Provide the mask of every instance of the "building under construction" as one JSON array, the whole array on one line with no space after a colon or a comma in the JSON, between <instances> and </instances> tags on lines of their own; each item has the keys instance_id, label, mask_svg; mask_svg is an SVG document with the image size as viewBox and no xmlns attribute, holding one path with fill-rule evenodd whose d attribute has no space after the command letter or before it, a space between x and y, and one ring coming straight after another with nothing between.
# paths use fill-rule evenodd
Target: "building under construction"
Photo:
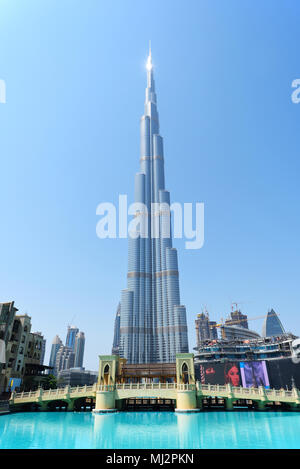
<instances>
[{"instance_id":1,"label":"building under construction","mask_svg":"<svg viewBox=\"0 0 300 469\"><path fill-rule=\"evenodd\" d=\"M215 341L219 336L223 339L234 340L234 339L241 340L250 340L259 338L260 334L250 329L249 330L248 321L259 319L264 319L264 324L262 333L263 337L284 335L285 331L276 313L273 309L266 314L266 315L249 318L238 309L233 310L233 307L229 317L223 322L222 318L220 324L209 320L209 316L207 310L203 313L197 315L197 319L195 320L196 336L197 347L201 346L202 343L210 339ZM221 331L218 337L218 329Z\"/></svg>"},{"instance_id":2,"label":"building under construction","mask_svg":"<svg viewBox=\"0 0 300 469\"><path fill-rule=\"evenodd\" d=\"M286 333L274 310L270 310L267 315L253 318L249 318L238 311L232 312L231 318L211 326L212 329L220 330L220 337L216 339L208 338L197 342L195 357L195 376L203 384L226 384L230 383L234 386L253 387L262 386L266 388L272 387L276 389L285 388L291 389L295 383L300 388L300 348L299 339L291 333ZM264 317L263 337L248 328L248 321ZM197 329L197 339L199 334Z\"/></svg>"}]
</instances>

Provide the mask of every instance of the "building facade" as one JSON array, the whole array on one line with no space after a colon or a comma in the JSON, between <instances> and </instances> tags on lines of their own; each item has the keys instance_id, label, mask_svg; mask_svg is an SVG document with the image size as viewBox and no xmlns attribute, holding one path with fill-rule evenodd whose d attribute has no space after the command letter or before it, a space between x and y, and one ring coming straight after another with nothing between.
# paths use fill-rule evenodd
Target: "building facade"
<instances>
[{"instance_id":1,"label":"building facade","mask_svg":"<svg viewBox=\"0 0 300 469\"><path fill-rule=\"evenodd\" d=\"M112 350L112 355L119 355L120 351L120 321L121 309L121 305L119 302L118 306L115 319L114 330L114 334Z\"/></svg>"},{"instance_id":2,"label":"building facade","mask_svg":"<svg viewBox=\"0 0 300 469\"><path fill-rule=\"evenodd\" d=\"M201 343L209 339L214 340L218 338L217 328L216 325L217 325L215 321L210 321L209 318L208 314L207 314L202 313L197 315L197 319L195 321L196 335L197 347Z\"/></svg>"},{"instance_id":3,"label":"building facade","mask_svg":"<svg viewBox=\"0 0 300 469\"><path fill-rule=\"evenodd\" d=\"M201 362L202 363L234 361L243 361L250 360L254 361L265 360L272 360L284 358L291 358L294 353L293 347L296 337L292 334L285 334L284 336L278 337L263 337L247 339L219 339L213 343L208 341L194 348L195 352L195 363ZM297 353L299 359L300 357L300 347Z\"/></svg>"},{"instance_id":4,"label":"building facade","mask_svg":"<svg viewBox=\"0 0 300 469\"><path fill-rule=\"evenodd\" d=\"M83 332L78 332L76 335L75 339L74 352L75 357L74 358L74 367L76 368L80 368L83 366L83 362L85 343L85 336Z\"/></svg>"},{"instance_id":5,"label":"building facade","mask_svg":"<svg viewBox=\"0 0 300 469\"><path fill-rule=\"evenodd\" d=\"M69 347L62 345L61 345L57 353L56 357L55 370L55 374L57 374L62 370L64 370L69 369L74 367L75 357L75 355L73 349Z\"/></svg>"},{"instance_id":6,"label":"building facade","mask_svg":"<svg viewBox=\"0 0 300 469\"><path fill-rule=\"evenodd\" d=\"M66 346L73 349L74 350L76 334L80 331L79 330L76 326L68 326L68 329L66 339Z\"/></svg>"},{"instance_id":7,"label":"building facade","mask_svg":"<svg viewBox=\"0 0 300 469\"><path fill-rule=\"evenodd\" d=\"M57 354L59 349L63 344L61 340L57 334L53 340L50 354L49 367L53 368L54 369L50 372L55 375L56 375L56 360Z\"/></svg>"},{"instance_id":8,"label":"building facade","mask_svg":"<svg viewBox=\"0 0 300 469\"><path fill-rule=\"evenodd\" d=\"M41 348L40 363L42 366L44 363L44 361L46 349L46 339L42 338ZM34 333L37 335L42 336L42 334L43 333L39 332Z\"/></svg>"},{"instance_id":9,"label":"building facade","mask_svg":"<svg viewBox=\"0 0 300 469\"><path fill-rule=\"evenodd\" d=\"M285 334L285 331L281 322L278 317L276 313L272 308L268 313L265 319L263 326L262 333L263 337L265 337L280 336Z\"/></svg>"},{"instance_id":10,"label":"building facade","mask_svg":"<svg viewBox=\"0 0 300 469\"><path fill-rule=\"evenodd\" d=\"M255 339L260 337L260 335L256 332L242 326L234 325L226 325L226 324L221 326L221 335L223 339L233 340L234 339Z\"/></svg>"},{"instance_id":11,"label":"building facade","mask_svg":"<svg viewBox=\"0 0 300 469\"><path fill-rule=\"evenodd\" d=\"M9 341L12 332L15 316L18 310L14 305L14 301L11 302L0 303L0 335L1 349L0 372L0 394L6 390L7 386L6 366L7 358L7 350Z\"/></svg>"},{"instance_id":12,"label":"building facade","mask_svg":"<svg viewBox=\"0 0 300 469\"><path fill-rule=\"evenodd\" d=\"M52 345L49 364L48 365L54 369L49 373L53 373L56 377L63 370L67 370L71 368L80 368L83 366L83 362L85 345L85 334L79 330L76 326L68 326L68 329L66 339L66 345L64 345L58 335L54 338Z\"/></svg>"},{"instance_id":13,"label":"building facade","mask_svg":"<svg viewBox=\"0 0 300 469\"><path fill-rule=\"evenodd\" d=\"M129 235L127 289L123 290L121 298L120 331L120 356L127 359L127 363L175 362L176 353L188 352L188 342L185 306L181 305L179 287L179 276L177 256L177 250L172 247L170 212L170 194L165 188L163 139L159 131L159 118L158 114L151 53L151 50L147 62L147 83L145 105L145 112L140 121L140 172L135 175L135 196L136 210L134 216L136 222Z\"/></svg>"},{"instance_id":14,"label":"building facade","mask_svg":"<svg viewBox=\"0 0 300 469\"><path fill-rule=\"evenodd\" d=\"M2 373L4 377L3 381L4 385L4 390L20 388L25 377L31 374L33 369L36 367L43 369L43 367L40 363L43 350L43 344L44 338L41 333L31 333L31 317L26 314L15 316L6 348L6 362Z\"/></svg>"},{"instance_id":15,"label":"building facade","mask_svg":"<svg viewBox=\"0 0 300 469\"><path fill-rule=\"evenodd\" d=\"M236 325L248 329L248 319L247 315L243 314L242 314L240 310L235 310L237 311L232 311L230 314L231 318L226 320L225 323L227 325Z\"/></svg>"},{"instance_id":16,"label":"building facade","mask_svg":"<svg viewBox=\"0 0 300 469\"><path fill-rule=\"evenodd\" d=\"M60 387L69 385L72 386L77 386L92 385L97 382L98 376L98 372L88 371L83 368L79 367L80 368L73 368L60 371L58 375L58 386Z\"/></svg>"}]
</instances>

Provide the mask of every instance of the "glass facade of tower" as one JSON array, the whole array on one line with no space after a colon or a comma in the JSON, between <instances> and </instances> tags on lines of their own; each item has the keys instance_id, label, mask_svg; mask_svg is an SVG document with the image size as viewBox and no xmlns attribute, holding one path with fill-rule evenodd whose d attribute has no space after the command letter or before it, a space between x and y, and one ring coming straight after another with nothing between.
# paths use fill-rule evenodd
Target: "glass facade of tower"
<instances>
[{"instance_id":1,"label":"glass facade of tower","mask_svg":"<svg viewBox=\"0 0 300 469\"><path fill-rule=\"evenodd\" d=\"M135 175L135 202L144 204L136 210L135 217L139 217L140 223L139 228L132 232L129 238L127 289L122 291L121 302L120 329L120 355L130 363L175 362L176 354L188 352L188 342L185 306L180 305L179 278L177 255L177 250L172 247L170 212L169 208L170 200L170 194L165 188L163 139L159 132L159 121L151 56L150 52L147 65L147 83L145 105L145 112L141 119L140 126L140 172Z\"/></svg>"},{"instance_id":2,"label":"glass facade of tower","mask_svg":"<svg viewBox=\"0 0 300 469\"><path fill-rule=\"evenodd\" d=\"M49 372L54 374L56 373L55 369L56 363L56 359L59 348L63 345L61 340L58 335L56 335L52 343L51 352L50 354L49 367L53 367L53 370Z\"/></svg>"},{"instance_id":3,"label":"glass facade of tower","mask_svg":"<svg viewBox=\"0 0 300 469\"><path fill-rule=\"evenodd\" d=\"M76 335L75 339L74 352L75 356L74 363L74 367L81 367L83 366L83 362L85 343L85 336L83 332L78 332Z\"/></svg>"},{"instance_id":4,"label":"glass facade of tower","mask_svg":"<svg viewBox=\"0 0 300 469\"><path fill-rule=\"evenodd\" d=\"M119 355L120 341L120 317L121 309L121 305L119 302L115 319L114 330L114 334L112 350L112 354L115 355Z\"/></svg>"},{"instance_id":5,"label":"glass facade of tower","mask_svg":"<svg viewBox=\"0 0 300 469\"><path fill-rule=\"evenodd\" d=\"M75 344L75 340L76 336L79 331L79 330L77 327L73 326L68 326L68 328L66 340L66 346L71 348L74 349Z\"/></svg>"},{"instance_id":6,"label":"glass facade of tower","mask_svg":"<svg viewBox=\"0 0 300 469\"><path fill-rule=\"evenodd\" d=\"M263 329L262 333L263 337L268 337L284 335L285 331L275 311L272 309L273 310L269 311L266 317L263 325Z\"/></svg>"}]
</instances>

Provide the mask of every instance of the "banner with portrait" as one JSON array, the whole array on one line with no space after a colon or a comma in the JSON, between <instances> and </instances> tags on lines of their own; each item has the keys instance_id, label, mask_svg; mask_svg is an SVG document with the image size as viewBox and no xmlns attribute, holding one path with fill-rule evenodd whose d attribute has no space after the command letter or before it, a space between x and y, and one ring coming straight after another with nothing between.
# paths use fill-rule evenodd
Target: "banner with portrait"
<instances>
[{"instance_id":1,"label":"banner with portrait","mask_svg":"<svg viewBox=\"0 0 300 469\"><path fill-rule=\"evenodd\" d=\"M235 386L240 386L242 385L239 362L231 362L221 363L216 362L196 364L195 367L196 379L203 384L216 384L223 385L229 383Z\"/></svg>"},{"instance_id":2,"label":"banner with portrait","mask_svg":"<svg viewBox=\"0 0 300 469\"><path fill-rule=\"evenodd\" d=\"M242 381L242 386L248 388L253 387L258 388L256 387L262 386L267 389L270 389L270 384L266 365L266 361L250 361L248 362L240 362L240 369Z\"/></svg>"}]
</instances>

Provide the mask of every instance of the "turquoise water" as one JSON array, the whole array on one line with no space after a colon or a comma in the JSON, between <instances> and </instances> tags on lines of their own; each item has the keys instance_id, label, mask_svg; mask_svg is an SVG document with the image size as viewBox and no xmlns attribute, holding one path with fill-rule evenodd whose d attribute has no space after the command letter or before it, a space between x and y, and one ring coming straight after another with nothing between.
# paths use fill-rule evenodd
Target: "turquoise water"
<instances>
[{"instance_id":1,"label":"turquoise water","mask_svg":"<svg viewBox=\"0 0 300 469\"><path fill-rule=\"evenodd\" d=\"M0 448L12 449L16 448L79 449L93 449L97 448L118 449L128 448L133 449L145 448L154 449L163 449L226 448L300 448L300 413L286 412L247 412L239 411L229 412L218 411L193 414L184 414L178 415L172 412L124 412L108 415L97 415L87 412L78 413L56 412L40 412L18 413L0 416Z\"/></svg>"}]
</instances>

